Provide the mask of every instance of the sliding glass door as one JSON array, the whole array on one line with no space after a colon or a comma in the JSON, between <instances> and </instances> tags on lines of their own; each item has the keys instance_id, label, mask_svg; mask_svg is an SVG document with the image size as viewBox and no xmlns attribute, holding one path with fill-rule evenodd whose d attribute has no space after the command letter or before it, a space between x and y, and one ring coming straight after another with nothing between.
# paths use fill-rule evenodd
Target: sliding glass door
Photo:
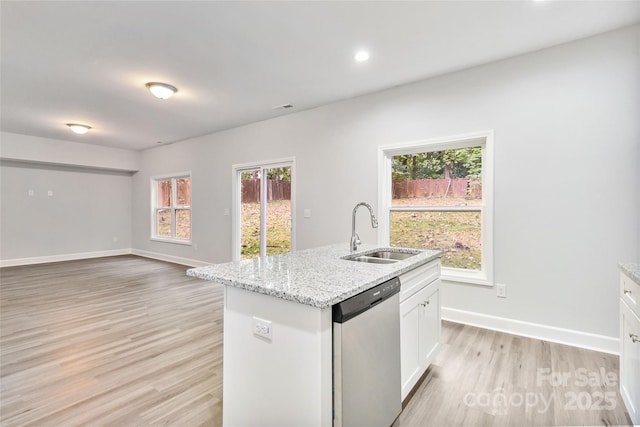
<instances>
[{"instance_id":1,"label":"sliding glass door","mask_svg":"<svg viewBox=\"0 0 640 427\"><path fill-rule=\"evenodd\" d=\"M235 211L234 220L234 259L238 260L290 252L293 246L292 232L293 228L293 159L281 161L267 162L256 164L234 165L235 197L234 205Z\"/></svg>"}]
</instances>

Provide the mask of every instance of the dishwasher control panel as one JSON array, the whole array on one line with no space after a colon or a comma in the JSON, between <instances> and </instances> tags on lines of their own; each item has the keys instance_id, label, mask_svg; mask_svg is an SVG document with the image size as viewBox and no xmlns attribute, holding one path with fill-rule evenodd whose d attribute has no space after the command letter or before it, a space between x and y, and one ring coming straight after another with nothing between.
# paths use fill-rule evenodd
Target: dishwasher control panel
<instances>
[{"instance_id":1,"label":"dishwasher control panel","mask_svg":"<svg viewBox=\"0 0 640 427\"><path fill-rule=\"evenodd\" d=\"M400 292L400 278L396 277L341 302L333 306L333 321L336 323L343 323L394 295Z\"/></svg>"}]
</instances>

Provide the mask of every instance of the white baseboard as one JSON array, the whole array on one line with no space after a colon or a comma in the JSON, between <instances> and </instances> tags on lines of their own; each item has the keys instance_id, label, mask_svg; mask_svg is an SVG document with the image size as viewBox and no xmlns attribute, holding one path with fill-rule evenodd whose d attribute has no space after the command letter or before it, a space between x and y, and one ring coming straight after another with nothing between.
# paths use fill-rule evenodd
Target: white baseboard
<instances>
[{"instance_id":1,"label":"white baseboard","mask_svg":"<svg viewBox=\"0 0 640 427\"><path fill-rule=\"evenodd\" d=\"M129 247L124 249L102 251L79 253L66 254L47 256L0 260L0 267L8 267L26 265L47 263L85 259L114 256L131 254L133 252Z\"/></svg>"},{"instance_id":2,"label":"white baseboard","mask_svg":"<svg viewBox=\"0 0 640 427\"><path fill-rule=\"evenodd\" d=\"M533 323L450 308L441 307L442 319L478 327L547 341L617 355L619 354L619 339L617 338L540 324Z\"/></svg>"},{"instance_id":3,"label":"white baseboard","mask_svg":"<svg viewBox=\"0 0 640 427\"><path fill-rule=\"evenodd\" d=\"M0 260L0 267L7 267L38 264L85 259L105 257L131 254L148 258L155 259L192 267L206 266L212 263L200 261L136 249L126 248L116 250L89 252L47 256Z\"/></svg>"},{"instance_id":4,"label":"white baseboard","mask_svg":"<svg viewBox=\"0 0 640 427\"><path fill-rule=\"evenodd\" d=\"M170 255L142 250L136 249L132 249L131 252L134 255L140 256L153 259L174 263L191 267L200 267L212 264L211 262L207 262L189 259Z\"/></svg>"}]
</instances>

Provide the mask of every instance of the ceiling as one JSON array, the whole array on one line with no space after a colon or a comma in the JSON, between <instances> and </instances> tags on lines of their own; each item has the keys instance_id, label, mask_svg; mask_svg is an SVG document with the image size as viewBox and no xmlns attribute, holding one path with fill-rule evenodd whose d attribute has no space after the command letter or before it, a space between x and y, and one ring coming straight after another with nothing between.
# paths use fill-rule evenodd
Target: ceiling
<instances>
[{"instance_id":1,"label":"ceiling","mask_svg":"<svg viewBox=\"0 0 640 427\"><path fill-rule=\"evenodd\" d=\"M302 110L481 64L623 27L640 21L640 1L474 1L368 2L324 1L320 2L166 1L1 1L1 131L139 150L198 136ZM180 89L170 100L155 99L145 88L146 81L168 82ZM85 135L74 135L64 124L71 122L86 123L94 128ZM358 48L370 51L370 60L359 64L352 59ZM290 102L292 109L273 109Z\"/></svg>"}]
</instances>

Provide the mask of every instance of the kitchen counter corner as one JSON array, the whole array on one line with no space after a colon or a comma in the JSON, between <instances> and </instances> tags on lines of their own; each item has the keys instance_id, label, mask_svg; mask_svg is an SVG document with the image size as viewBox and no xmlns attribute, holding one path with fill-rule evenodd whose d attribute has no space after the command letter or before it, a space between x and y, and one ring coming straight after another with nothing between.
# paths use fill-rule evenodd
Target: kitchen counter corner
<instances>
[{"instance_id":1,"label":"kitchen counter corner","mask_svg":"<svg viewBox=\"0 0 640 427\"><path fill-rule=\"evenodd\" d=\"M639 285L640 285L640 263L623 262L619 262L619 268L631 279Z\"/></svg>"}]
</instances>

